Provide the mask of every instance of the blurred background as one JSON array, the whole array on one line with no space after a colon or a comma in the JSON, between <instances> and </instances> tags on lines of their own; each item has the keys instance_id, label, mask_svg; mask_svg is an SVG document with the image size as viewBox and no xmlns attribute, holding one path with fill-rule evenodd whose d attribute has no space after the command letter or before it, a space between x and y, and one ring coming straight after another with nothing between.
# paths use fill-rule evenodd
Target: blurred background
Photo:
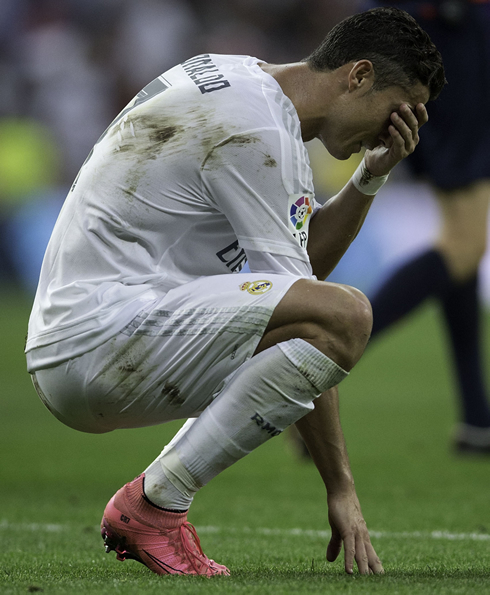
<instances>
[{"instance_id":1,"label":"blurred background","mask_svg":"<svg viewBox=\"0 0 490 595\"><path fill-rule=\"evenodd\" d=\"M0 284L2 288L20 288L30 294L34 292L43 255L50 233L69 187L94 143L114 117L145 84L173 65L201 52L250 54L272 63L296 61L308 55L336 22L359 9L360 3L355 0L230 0L225 3L213 0L16 0L3 0L0 4ZM379 196L360 235L330 279L348 283L370 292L396 264L430 243L439 220L429 187L412 179L407 171L400 167ZM318 142L313 141L309 146L318 197L322 202L341 188L357 165L359 155L345 163L333 160ZM490 302L490 259L484 258L480 292Z\"/></svg>"}]
</instances>

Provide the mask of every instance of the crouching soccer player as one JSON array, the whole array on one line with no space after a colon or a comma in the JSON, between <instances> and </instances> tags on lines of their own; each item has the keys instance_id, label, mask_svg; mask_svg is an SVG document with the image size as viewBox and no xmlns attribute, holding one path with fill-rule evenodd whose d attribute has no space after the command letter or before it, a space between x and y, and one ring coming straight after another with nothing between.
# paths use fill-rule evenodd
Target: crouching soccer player
<instances>
[{"instance_id":1,"label":"crouching soccer player","mask_svg":"<svg viewBox=\"0 0 490 595\"><path fill-rule=\"evenodd\" d=\"M119 559L134 558L158 574L229 574L228 569L205 556L186 514L196 493L216 475L289 426L296 423L325 482L332 537L327 550L327 560L335 560L344 544L346 572L352 573L355 560L361 574L384 571L371 543L356 494L339 420L337 386L361 357L371 331L371 309L366 297L354 288L318 281L329 274L360 229L372 201L392 168L417 147L419 127L427 121L426 102L437 96L446 81L440 55L430 40L411 17L397 9L377 9L349 18L337 25L309 58L296 64L274 65L244 56L199 55L173 68L146 86L102 134L73 184L49 243L29 324L26 361L39 396L57 418L76 430L98 433L188 419L179 432L142 474L121 488L106 506L101 527L107 550L115 549ZM304 141L318 137L335 158L344 159L366 147L364 161L344 189L321 208L316 202ZM233 276L248 258L251 273Z\"/></svg>"}]
</instances>

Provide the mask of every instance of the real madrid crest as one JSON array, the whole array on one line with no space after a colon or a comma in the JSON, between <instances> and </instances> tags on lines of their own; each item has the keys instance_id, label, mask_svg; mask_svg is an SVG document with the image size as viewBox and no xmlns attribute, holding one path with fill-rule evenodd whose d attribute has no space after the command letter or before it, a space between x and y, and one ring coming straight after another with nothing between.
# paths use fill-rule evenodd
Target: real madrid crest
<instances>
[{"instance_id":1,"label":"real madrid crest","mask_svg":"<svg viewBox=\"0 0 490 595\"><path fill-rule=\"evenodd\" d=\"M245 282L239 286L241 291L246 291L253 295L259 295L264 293L271 289L273 284L267 280L260 280L256 281L249 281Z\"/></svg>"}]
</instances>

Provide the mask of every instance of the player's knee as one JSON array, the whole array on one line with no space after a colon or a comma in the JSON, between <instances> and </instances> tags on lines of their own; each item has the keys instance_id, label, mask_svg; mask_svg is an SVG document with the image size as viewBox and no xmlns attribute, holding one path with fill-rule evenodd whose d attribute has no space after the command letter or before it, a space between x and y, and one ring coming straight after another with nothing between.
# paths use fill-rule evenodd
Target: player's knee
<instances>
[{"instance_id":1,"label":"player's knee","mask_svg":"<svg viewBox=\"0 0 490 595\"><path fill-rule=\"evenodd\" d=\"M364 294L355 288L345 285L326 283L304 279L297 282L276 309L262 340L257 349L256 354L275 344L294 338L301 338L306 340L345 370L349 371L362 355L370 336L372 325L372 313L370 303Z\"/></svg>"},{"instance_id":2,"label":"player's knee","mask_svg":"<svg viewBox=\"0 0 490 595\"><path fill-rule=\"evenodd\" d=\"M334 340L335 348L334 358L336 363L348 371L357 363L364 351L370 336L372 327L372 310L368 299L362 292L352 287L346 286L339 286L339 290L343 292L341 300L342 306L332 315L341 323L336 327L337 331Z\"/></svg>"}]
</instances>

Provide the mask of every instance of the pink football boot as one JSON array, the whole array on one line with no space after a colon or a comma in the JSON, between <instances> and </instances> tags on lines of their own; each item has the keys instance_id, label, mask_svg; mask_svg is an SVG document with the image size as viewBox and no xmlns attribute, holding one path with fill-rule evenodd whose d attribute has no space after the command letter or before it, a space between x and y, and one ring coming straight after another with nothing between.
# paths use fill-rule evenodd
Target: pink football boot
<instances>
[{"instance_id":1,"label":"pink football boot","mask_svg":"<svg viewBox=\"0 0 490 595\"><path fill-rule=\"evenodd\" d=\"M168 512L150 504L143 492L144 473L119 490L107 504L101 524L101 535L104 540L106 552L116 550L117 560L133 559L139 561L157 574L184 574L212 576L217 575L230 575L229 570L224 566L216 563L205 556L201 548L199 539L193 526L187 522L187 512L181 513Z\"/></svg>"}]
</instances>

